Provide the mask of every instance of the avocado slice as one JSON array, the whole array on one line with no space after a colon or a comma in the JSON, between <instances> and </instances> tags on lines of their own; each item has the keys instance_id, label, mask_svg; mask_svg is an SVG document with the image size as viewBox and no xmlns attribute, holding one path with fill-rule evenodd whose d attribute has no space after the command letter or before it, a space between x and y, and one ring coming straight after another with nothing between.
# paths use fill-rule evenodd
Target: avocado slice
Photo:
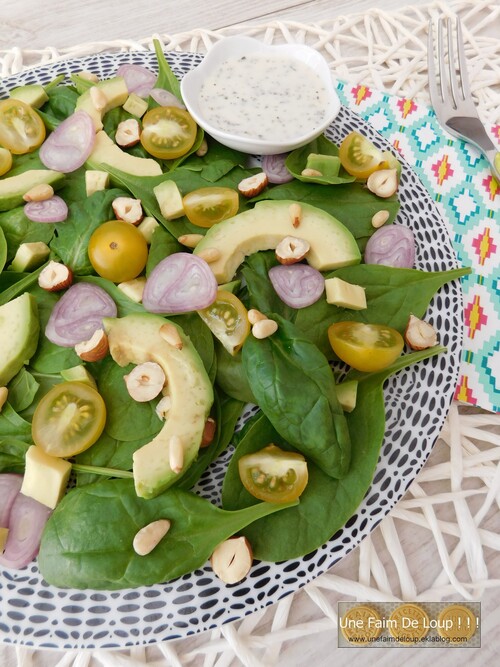
<instances>
[{"instance_id":1,"label":"avocado slice","mask_svg":"<svg viewBox=\"0 0 500 667\"><path fill-rule=\"evenodd\" d=\"M95 143L92 152L86 162L86 167L94 170L107 171L107 167L112 167L135 176L156 176L162 174L162 169L158 162L152 159L139 157L129 154L124 151L116 144L112 140L103 130L96 133Z\"/></svg>"},{"instance_id":2,"label":"avocado slice","mask_svg":"<svg viewBox=\"0 0 500 667\"><path fill-rule=\"evenodd\" d=\"M40 329L36 299L30 293L25 293L0 307L0 386L4 386L20 371L24 364L28 362L35 352L37 347Z\"/></svg>"},{"instance_id":3,"label":"avocado slice","mask_svg":"<svg viewBox=\"0 0 500 667\"><path fill-rule=\"evenodd\" d=\"M62 186L65 176L63 173L51 170L41 169L28 170L18 175L8 177L0 180L0 211L6 211L21 205L25 203L23 199L24 194L36 185L43 184L49 184L55 189Z\"/></svg>"},{"instance_id":4,"label":"avocado slice","mask_svg":"<svg viewBox=\"0 0 500 667\"><path fill-rule=\"evenodd\" d=\"M118 76L100 82L91 87L78 97L76 104L76 111L82 110L87 112L92 118L96 132L103 129L102 119L105 113L116 107L124 104L128 98L129 94L125 81L123 77ZM98 90L103 103L99 109L95 106L93 98L94 93L90 93L94 87Z\"/></svg>"},{"instance_id":5,"label":"avocado slice","mask_svg":"<svg viewBox=\"0 0 500 667\"><path fill-rule=\"evenodd\" d=\"M133 476L137 495L144 498L155 497L178 480L197 456L207 418L214 400L213 388L198 352L180 327L160 316L142 313L136 313L120 318L103 318L103 325L108 336L110 354L118 365L139 364L149 361L157 362L164 370L171 399L171 406L164 426L154 438L135 452L133 456ZM179 437L183 448L183 467L180 473L173 472L169 464L170 443L173 436ZM182 344L181 350L171 344L162 336L161 329L167 322L178 331Z\"/></svg>"},{"instance_id":6,"label":"avocado slice","mask_svg":"<svg viewBox=\"0 0 500 667\"><path fill-rule=\"evenodd\" d=\"M28 104L34 108L40 108L49 98L43 86L39 84L30 84L18 87L10 91L10 97L16 99L20 100Z\"/></svg>"},{"instance_id":7,"label":"avocado slice","mask_svg":"<svg viewBox=\"0 0 500 667\"><path fill-rule=\"evenodd\" d=\"M360 263L361 259L360 251L353 235L339 220L322 210L309 204L283 200L277 201L265 200L257 203L254 208L223 221L210 228L194 250L195 255L209 248L219 249L220 257L210 264L219 284L231 281L245 257L260 250L274 249L283 238L290 236L301 238L309 243L310 249L305 258L311 266L321 271L325 271ZM301 213L298 226L294 227L291 210L291 206L300 206Z\"/></svg>"}]
</instances>

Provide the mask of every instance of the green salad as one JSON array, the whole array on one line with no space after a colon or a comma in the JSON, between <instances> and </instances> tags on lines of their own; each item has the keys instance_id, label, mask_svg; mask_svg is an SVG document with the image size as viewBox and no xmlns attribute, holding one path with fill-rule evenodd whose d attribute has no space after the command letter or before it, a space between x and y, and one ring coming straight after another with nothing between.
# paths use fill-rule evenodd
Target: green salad
<instances>
[{"instance_id":1,"label":"green salad","mask_svg":"<svg viewBox=\"0 0 500 667\"><path fill-rule=\"evenodd\" d=\"M0 522L1 566L21 569L36 556L43 579L56 587L120 589L164 582L203 567L209 558L217 575L228 584L244 579L254 559L277 562L307 555L328 541L352 517L371 484L385 432L384 384L388 377L445 350L424 315L432 298L444 284L467 274L469 269L430 272L414 269L414 239L409 229L394 222L399 209L397 188L401 167L396 159L354 131L339 147L323 136L285 156L266 156L258 166L248 166L248 156L221 145L203 133L182 104L179 85L157 43L158 75L135 65L123 65L111 79L101 82L87 72L15 89L0 105L0 496L4 506ZM220 508L202 496L197 482L211 477L210 465L234 446L223 480ZM247 403L257 406L241 430L236 428ZM28 540L20 538L20 520L31 516Z\"/></svg>"}]
</instances>

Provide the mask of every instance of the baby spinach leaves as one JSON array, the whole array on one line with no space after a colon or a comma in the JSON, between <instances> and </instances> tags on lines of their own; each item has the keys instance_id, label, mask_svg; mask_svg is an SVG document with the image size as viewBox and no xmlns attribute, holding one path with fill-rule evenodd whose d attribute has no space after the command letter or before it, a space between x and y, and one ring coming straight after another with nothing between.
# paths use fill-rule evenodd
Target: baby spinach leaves
<instances>
[{"instance_id":1,"label":"baby spinach leaves","mask_svg":"<svg viewBox=\"0 0 500 667\"><path fill-rule=\"evenodd\" d=\"M278 432L288 441L329 475L336 478L343 477L349 468L350 456L350 439L346 419L337 399L333 374L326 358L294 325L278 315L271 315L278 323L278 331L262 341L250 336L243 345L243 363L251 389L259 405Z\"/></svg>"},{"instance_id":2,"label":"baby spinach leaves","mask_svg":"<svg viewBox=\"0 0 500 667\"><path fill-rule=\"evenodd\" d=\"M217 545L257 519L285 509L290 506L264 503L232 512L222 510L204 499L186 491L171 489L155 498L145 500L137 497L132 480L104 480L93 484L71 490L65 497L50 517L43 534L38 561L40 572L48 583L60 587L103 589L109 590L153 584L170 580L204 566ZM135 534L143 527L160 518L171 520L171 529L151 553L146 556L137 556L132 545Z\"/></svg>"},{"instance_id":3,"label":"baby spinach leaves","mask_svg":"<svg viewBox=\"0 0 500 667\"><path fill-rule=\"evenodd\" d=\"M335 479L327 475L312 462L308 461L309 481L298 505L275 517L271 516L261 519L243 530L243 534L249 539L257 559L275 562L303 556L324 544L339 530L354 513L361 502L371 483L377 463L385 430L385 414L383 386L387 377L407 366L443 352L444 348L437 347L403 356L388 368L374 374L352 374L359 381L357 403L353 412L346 414L352 443L350 469L342 479ZM284 449L294 450L275 429L265 415L260 413L246 427L228 467L224 481L222 496L223 507L233 510L253 505L257 500L244 489L239 477L238 461L241 456L257 451L272 442Z\"/></svg>"},{"instance_id":4,"label":"baby spinach leaves","mask_svg":"<svg viewBox=\"0 0 500 667\"><path fill-rule=\"evenodd\" d=\"M299 181L335 185L343 183L350 183L354 181L356 177L352 176L341 167L338 175L304 175L303 172L307 165L307 159L310 154L316 154L330 156L338 156L339 152L337 146L323 135L320 136L304 146L293 150L288 156L285 163L287 168L294 177Z\"/></svg>"}]
</instances>

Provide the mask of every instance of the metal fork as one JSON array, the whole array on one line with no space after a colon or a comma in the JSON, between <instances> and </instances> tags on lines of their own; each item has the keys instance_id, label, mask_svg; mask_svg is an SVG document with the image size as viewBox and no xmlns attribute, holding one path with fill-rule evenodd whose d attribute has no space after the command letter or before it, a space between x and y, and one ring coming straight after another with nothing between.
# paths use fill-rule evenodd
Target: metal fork
<instances>
[{"instance_id":1,"label":"metal fork","mask_svg":"<svg viewBox=\"0 0 500 667\"><path fill-rule=\"evenodd\" d=\"M488 135L479 117L471 96L466 63L460 18L456 18L456 47L458 58L456 62L452 33L452 23L450 18L439 18L437 34L437 57L438 67L436 72L434 57L435 52L432 19L429 24L428 41L428 66L430 98L440 124L453 135L474 145L480 150L490 163L492 172L500 186L500 153ZM446 25L447 39L447 50L445 46L443 31L444 24ZM448 53L448 64L445 57L446 49Z\"/></svg>"}]
</instances>

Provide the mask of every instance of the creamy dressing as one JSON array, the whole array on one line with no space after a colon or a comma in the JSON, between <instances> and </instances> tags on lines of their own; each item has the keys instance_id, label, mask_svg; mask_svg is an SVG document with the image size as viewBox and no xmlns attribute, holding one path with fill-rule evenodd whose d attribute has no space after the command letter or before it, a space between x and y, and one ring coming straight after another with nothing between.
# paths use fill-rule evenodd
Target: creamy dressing
<instances>
[{"instance_id":1,"label":"creamy dressing","mask_svg":"<svg viewBox=\"0 0 500 667\"><path fill-rule=\"evenodd\" d=\"M298 60L278 54L252 54L226 60L205 80L200 89L199 100L200 109L208 122L218 129L236 135L262 140L282 141L292 139L310 132L323 123L329 104L329 95L322 80L311 67Z\"/></svg>"}]
</instances>

